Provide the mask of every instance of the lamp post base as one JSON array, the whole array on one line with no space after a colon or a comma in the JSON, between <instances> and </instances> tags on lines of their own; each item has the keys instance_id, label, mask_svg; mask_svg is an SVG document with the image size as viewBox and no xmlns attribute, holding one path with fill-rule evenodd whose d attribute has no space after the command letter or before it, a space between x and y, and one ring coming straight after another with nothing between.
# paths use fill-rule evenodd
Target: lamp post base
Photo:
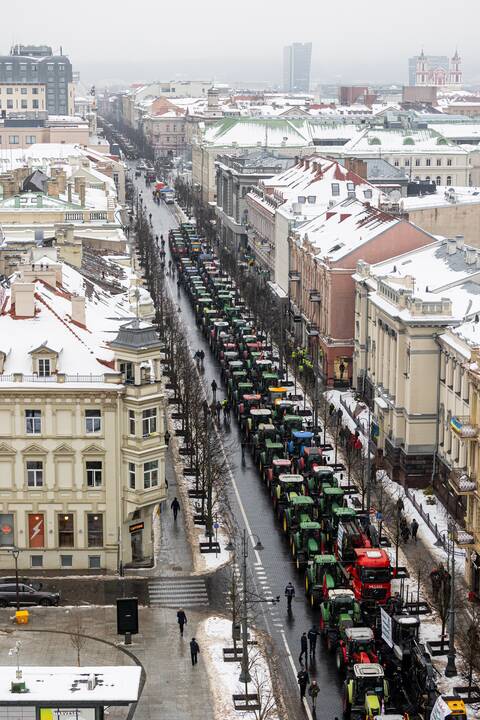
<instances>
[{"instance_id":1,"label":"lamp post base","mask_svg":"<svg viewBox=\"0 0 480 720\"><path fill-rule=\"evenodd\" d=\"M455 656L453 656L449 655L448 658L446 667L445 672L445 676L448 677L453 677L457 675L457 671L455 661Z\"/></svg>"}]
</instances>

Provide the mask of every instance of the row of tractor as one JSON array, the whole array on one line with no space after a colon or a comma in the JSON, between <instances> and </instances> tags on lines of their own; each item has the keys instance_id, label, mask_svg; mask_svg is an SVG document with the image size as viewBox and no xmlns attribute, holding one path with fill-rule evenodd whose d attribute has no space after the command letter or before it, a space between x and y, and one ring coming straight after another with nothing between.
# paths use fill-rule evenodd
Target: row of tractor
<instances>
[{"instance_id":1,"label":"row of tractor","mask_svg":"<svg viewBox=\"0 0 480 720\"><path fill-rule=\"evenodd\" d=\"M258 329L233 280L223 272L215 255L199 238L194 225L184 224L169 233L169 247L182 285L190 300L198 326L202 331L220 367L229 405L238 422L244 445L248 450L271 499L273 511L289 546L293 561L302 577L308 602L319 614L318 627L327 649L335 654L338 671L344 675L344 712L346 717L371 718L399 706L404 710L411 698L406 699L405 686L417 688L414 701L416 713L427 717L439 694L430 679L431 664L418 639L420 620L406 612L397 596L392 596L391 585L395 573L386 550L380 546L377 530L371 523L369 513L355 507L352 498L357 489L348 485L344 465L334 462L334 447L324 442L313 424L312 414L303 397L295 394L295 387L280 371L275 349L266 334ZM451 717L462 720L461 702L453 699Z\"/></svg>"}]
</instances>

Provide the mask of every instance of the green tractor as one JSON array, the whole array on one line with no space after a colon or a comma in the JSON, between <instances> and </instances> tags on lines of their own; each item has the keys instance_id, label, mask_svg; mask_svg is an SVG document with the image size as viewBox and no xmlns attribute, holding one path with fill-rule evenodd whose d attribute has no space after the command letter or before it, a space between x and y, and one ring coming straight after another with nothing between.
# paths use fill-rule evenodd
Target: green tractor
<instances>
[{"instance_id":1,"label":"green tractor","mask_svg":"<svg viewBox=\"0 0 480 720\"><path fill-rule=\"evenodd\" d=\"M327 598L330 591L341 588L348 588L349 584L349 577L346 571L335 555L331 554L314 555L310 554L310 556L305 574L305 590L308 597L310 606L315 607L321 602Z\"/></svg>"},{"instance_id":2,"label":"green tractor","mask_svg":"<svg viewBox=\"0 0 480 720\"><path fill-rule=\"evenodd\" d=\"M260 424L269 424L271 421L271 409L255 407L250 410L249 416L246 419L246 430L247 436L255 435L258 431Z\"/></svg>"},{"instance_id":3,"label":"green tractor","mask_svg":"<svg viewBox=\"0 0 480 720\"><path fill-rule=\"evenodd\" d=\"M326 643L328 650L333 650L339 640L343 635L346 628L360 625L362 620L360 604L356 601L353 591L349 589L340 588L329 590L327 598L322 601L320 607L320 622L319 629L322 636Z\"/></svg>"},{"instance_id":4,"label":"green tractor","mask_svg":"<svg viewBox=\"0 0 480 720\"><path fill-rule=\"evenodd\" d=\"M274 421L280 425L283 421L284 417L289 414L291 415L295 415L295 410L297 406L297 401L281 398L277 398L274 403Z\"/></svg>"},{"instance_id":5,"label":"green tractor","mask_svg":"<svg viewBox=\"0 0 480 720\"><path fill-rule=\"evenodd\" d=\"M290 473L292 468L292 464L290 460L286 458L274 458L271 467L268 468L265 473L265 481L270 488L273 495L273 487L277 482L280 475L283 474Z\"/></svg>"},{"instance_id":6,"label":"green tractor","mask_svg":"<svg viewBox=\"0 0 480 720\"><path fill-rule=\"evenodd\" d=\"M290 440L291 436L294 431L301 431L303 426L303 417L298 415L288 414L283 417L281 423L280 430L282 437L284 441Z\"/></svg>"},{"instance_id":7,"label":"green tractor","mask_svg":"<svg viewBox=\"0 0 480 720\"><path fill-rule=\"evenodd\" d=\"M284 508L283 519L283 531L291 537L297 530L300 524L306 522L314 520L315 507L312 498L302 495L299 496L294 496L289 504Z\"/></svg>"},{"instance_id":8,"label":"green tractor","mask_svg":"<svg viewBox=\"0 0 480 720\"><path fill-rule=\"evenodd\" d=\"M322 516L322 528L321 543L322 551L336 552L339 523L345 524L355 520L357 516L356 511L352 508L333 505L331 510L331 514L326 516Z\"/></svg>"},{"instance_id":9,"label":"green tractor","mask_svg":"<svg viewBox=\"0 0 480 720\"><path fill-rule=\"evenodd\" d=\"M279 519L281 518L285 507L286 507L294 496L303 495L304 489L303 476L292 474L280 474L277 482L272 485L273 495L272 493L274 507Z\"/></svg>"},{"instance_id":10,"label":"green tractor","mask_svg":"<svg viewBox=\"0 0 480 720\"><path fill-rule=\"evenodd\" d=\"M273 439L267 438L264 449L260 454L258 463L261 476L264 481L265 479L267 470L271 467L274 459L281 457L284 451L284 444ZM270 428L274 428L274 426L267 426Z\"/></svg>"},{"instance_id":11,"label":"green tractor","mask_svg":"<svg viewBox=\"0 0 480 720\"><path fill-rule=\"evenodd\" d=\"M337 487L338 483L333 470L331 467L324 465L314 465L310 472L306 476L306 491L313 499L318 500L323 493L324 488L329 487Z\"/></svg>"},{"instance_id":12,"label":"green tractor","mask_svg":"<svg viewBox=\"0 0 480 720\"><path fill-rule=\"evenodd\" d=\"M253 456L255 464L259 464L261 470L260 462L262 454L266 449L267 440L277 443L279 439L277 428L269 422L269 416L265 420L257 425L257 431L251 434L252 448ZM271 462L267 464L270 466Z\"/></svg>"},{"instance_id":13,"label":"green tractor","mask_svg":"<svg viewBox=\"0 0 480 720\"><path fill-rule=\"evenodd\" d=\"M383 667L377 663L358 663L353 666L353 671L344 682L343 701L343 712L345 720L370 720L386 711L390 698L389 685L384 675Z\"/></svg>"},{"instance_id":14,"label":"green tractor","mask_svg":"<svg viewBox=\"0 0 480 720\"><path fill-rule=\"evenodd\" d=\"M292 555L295 560L297 569L302 570L309 561L319 553L320 541L320 531L321 527L319 523L314 521L301 522L296 532L291 537L291 549Z\"/></svg>"}]
</instances>

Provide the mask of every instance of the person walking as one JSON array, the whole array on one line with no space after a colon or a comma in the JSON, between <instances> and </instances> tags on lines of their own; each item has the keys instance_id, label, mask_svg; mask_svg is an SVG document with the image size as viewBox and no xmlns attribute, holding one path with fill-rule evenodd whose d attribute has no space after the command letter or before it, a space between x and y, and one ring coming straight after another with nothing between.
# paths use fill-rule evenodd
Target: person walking
<instances>
[{"instance_id":1,"label":"person walking","mask_svg":"<svg viewBox=\"0 0 480 720\"><path fill-rule=\"evenodd\" d=\"M315 656L318 631L314 625L312 625L312 626L308 632L307 636L309 641L310 655Z\"/></svg>"},{"instance_id":2,"label":"person walking","mask_svg":"<svg viewBox=\"0 0 480 720\"><path fill-rule=\"evenodd\" d=\"M305 695L307 686L309 682L309 676L308 671L302 668L297 674L297 680L300 690L300 697L301 703Z\"/></svg>"},{"instance_id":3,"label":"person walking","mask_svg":"<svg viewBox=\"0 0 480 720\"><path fill-rule=\"evenodd\" d=\"M412 539L416 544L417 540L417 535L419 527L419 525L416 519L417 518L413 518L411 525L411 535Z\"/></svg>"},{"instance_id":4,"label":"person walking","mask_svg":"<svg viewBox=\"0 0 480 720\"><path fill-rule=\"evenodd\" d=\"M179 625L180 635L182 638L184 631L184 627L187 623L187 618L185 613L183 609L181 608L180 608L177 613L177 621Z\"/></svg>"},{"instance_id":5,"label":"person walking","mask_svg":"<svg viewBox=\"0 0 480 720\"><path fill-rule=\"evenodd\" d=\"M191 638L193 639L190 642L190 650L191 654L192 666L196 665L198 661L198 653L200 653L200 648L195 638Z\"/></svg>"},{"instance_id":6,"label":"person walking","mask_svg":"<svg viewBox=\"0 0 480 720\"><path fill-rule=\"evenodd\" d=\"M217 401L215 407L216 414L217 418L217 422L219 426L221 417L222 406L220 401Z\"/></svg>"},{"instance_id":7,"label":"person walking","mask_svg":"<svg viewBox=\"0 0 480 720\"><path fill-rule=\"evenodd\" d=\"M180 509L180 504L176 496L174 498L171 504L171 508L173 512L174 520L176 523L178 513Z\"/></svg>"},{"instance_id":8,"label":"person walking","mask_svg":"<svg viewBox=\"0 0 480 720\"><path fill-rule=\"evenodd\" d=\"M213 379L211 385L213 400L214 403L216 403L216 394L218 386L215 380L216 379Z\"/></svg>"},{"instance_id":9,"label":"person walking","mask_svg":"<svg viewBox=\"0 0 480 720\"><path fill-rule=\"evenodd\" d=\"M316 680L313 680L309 688L308 693L312 700L312 708L315 713L316 707L316 703L318 695L320 691L320 689Z\"/></svg>"},{"instance_id":10,"label":"person walking","mask_svg":"<svg viewBox=\"0 0 480 720\"><path fill-rule=\"evenodd\" d=\"M307 666L308 664L308 643L307 636L306 632L303 632L300 640L301 646L301 651L299 657L299 661L303 666L303 658L305 655L305 659Z\"/></svg>"},{"instance_id":11,"label":"person walking","mask_svg":"<svg viewBox=\"0 0 480 720\"><path fill-rule=\"evenodd\" d=\"M295 596L295 589L293 585L290 580L285 589L285 593L284 593L287 599L287 609L289 614L293 613L292 612L292 601Z\"/></svg>"}]
</instances>

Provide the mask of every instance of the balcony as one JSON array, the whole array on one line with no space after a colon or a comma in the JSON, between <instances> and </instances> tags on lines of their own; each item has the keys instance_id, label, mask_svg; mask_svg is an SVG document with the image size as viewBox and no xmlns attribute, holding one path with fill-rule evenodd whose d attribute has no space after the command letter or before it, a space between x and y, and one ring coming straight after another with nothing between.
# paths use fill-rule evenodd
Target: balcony
<instances>
[{"instance_id":1,"label":"balcony","mask_svg":"<svg viewBox=\"0 0 480 720\"><path fill-rule=\"evenodd\" d=\"M469 495L475 492L477 487L476 479L470 476L464 469L457 468L452 470L448 478L448 481L453 490L456 495Z\"/></svg>"},{"instance_id":2,"label":"balcony","mask_svg":"<svg viewBox=\"0 0 480 720\"><path fill-rule=\"evenodd\" d=\"M450 423L452 429L457 435L463 439L468 439L473 440L477 438L479 430L478 426L472 423L469 416L452 416Z\"/></svg>"},{"instance_id":3,"label":"balcony","mask_svg":"<svg viewBox=\"0 0 480 720\"><path fill-rule=\"evenodd\" d=\"M290 282L298 282L301 280L301 276L300 272L296 271L290 271L288 274L288 275Z\"/></svg>"}]
</instances>

